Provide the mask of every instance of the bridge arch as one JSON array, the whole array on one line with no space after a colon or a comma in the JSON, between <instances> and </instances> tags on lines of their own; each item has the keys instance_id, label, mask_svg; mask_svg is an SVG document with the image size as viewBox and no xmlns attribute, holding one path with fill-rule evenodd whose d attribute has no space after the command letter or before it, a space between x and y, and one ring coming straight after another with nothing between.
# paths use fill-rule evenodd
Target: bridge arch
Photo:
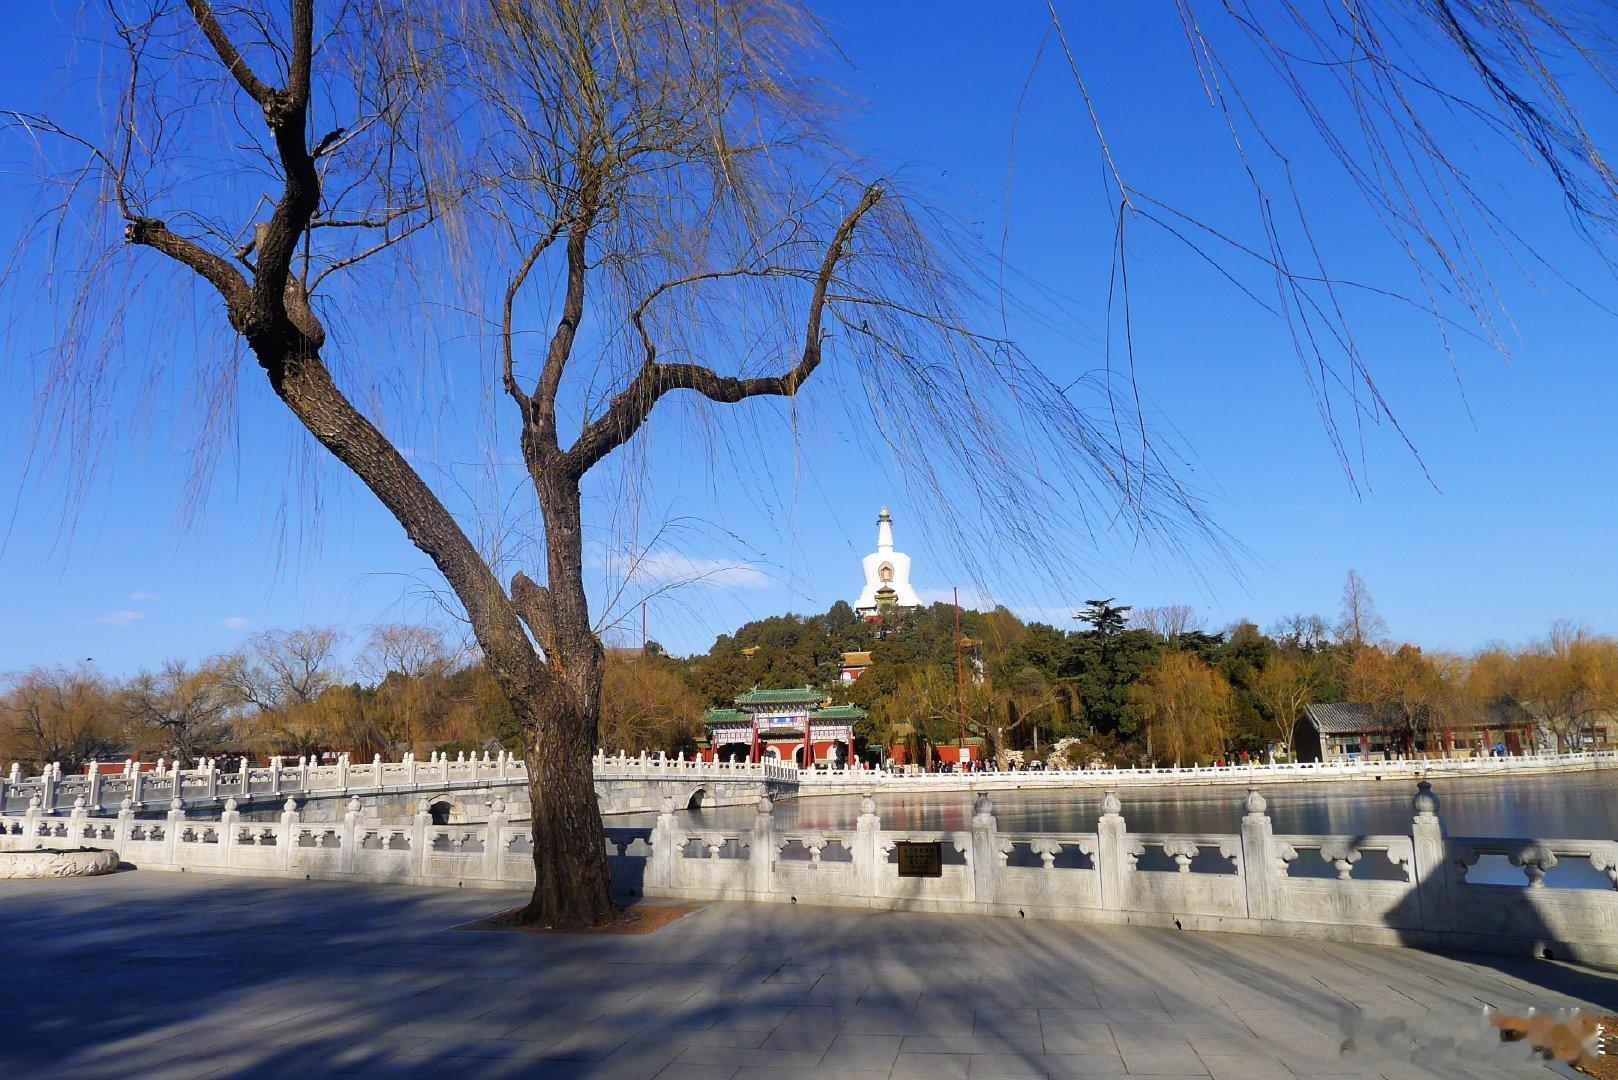
<instances>
[{"instance_id":1,"label":"bridge arch","mask_svg":"<svg viewBox=\"0 0 1618 1080\"><path fill-rule=\"evenodd\" d=\"M702 785L696 787L689 792L685 800L685 810L697 810L712 803L716 795L709 785Z\"/></svg>"}]
</instances>

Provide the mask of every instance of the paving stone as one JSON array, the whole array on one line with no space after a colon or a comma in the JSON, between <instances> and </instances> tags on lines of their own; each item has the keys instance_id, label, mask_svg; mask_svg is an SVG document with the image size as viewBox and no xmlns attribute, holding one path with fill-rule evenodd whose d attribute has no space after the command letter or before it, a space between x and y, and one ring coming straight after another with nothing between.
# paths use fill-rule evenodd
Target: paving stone
<instances>
[{"instance_id":1,"label":"paving stone","mask_svg":"<svg viewBox=\"0 0 1618 1080\"><path fill-rule=\"evenodd\" d=\"M840 1067L852 1069L880 1068L885 1071L891 1068L897 1057L904 1039L900 1036L852 1035L844 1033L838 1036L831 1044L821 1062L822 1067Z\"/></svg>"},{"instance_id":2,"label":"paving stone","mask_svg":"<svg viewBox=\"0 0 1618 1080\"><path fill-rule=\"evenodd\" d=\"M1199 1052L1199 1057L1212 1080L1293 1080L1297 1075L1278 1060L1259 1055L1219 1056Z\"/></svg>"},{"instance_id":3,"label":"paving stone","mask_svg":"<svg viewBox=\"0 0 1618 1080\"><path fill-rule=\"evenodd\" d=\"M807 1069L781 1069L760 1065L743 1067L735 1075L736 1080L888 1080L888 1069L873 1070L849 1069L839 1067Z\"/></svg>"},{"instance_id":4,"label":"paving stone","mask_svg":"<svg viewBox=\"0 0 1618 1080\"><path fill-rule=\"evenodd\" d=\"M966 1080L969 1073L970 1055L915 1053L901 1050L890 1073L892 1080Z\"/></svg>"},{"instance_id":5,"label":"paving stone","mask_svg":"<svg viewBox=\"0 0 1618 1080\"><path fill-rule=\"evenodd\" d=\"M1159 1075L1207 1075L1207 1069L1188 1044L1182 1047L1136 1046L1119 1045L1119 1050L1128 1072L1132 1074Z\"/></svg>"},{"instance_id":6,"label":"paving stone","mask_svg":"<svg viewBox=\"0 0 1618 1080\"><path fill-rule=\"evenodd\" d=\"M676 1060L657 1073L656 1080L732 1080L739 1067L732 1065L705 1065Z\"/></svg>"},{"instance_id":7,"label":"paving stone","mask_svg":"<svg viewBox=\"0 0 1618 1080\"><path fill-rule=\"evenodd\" d=\"M818 1066L824 1055L824 1051L798 1050L779 1050L766 1055L756 1049L706 1046L686 1048L676 1060L694 1063L717 1065L729 1064L741 1067L758 1065L761 1061L768 1060L772 1067L810 1069Z\"/></svg>"}]
</instances>

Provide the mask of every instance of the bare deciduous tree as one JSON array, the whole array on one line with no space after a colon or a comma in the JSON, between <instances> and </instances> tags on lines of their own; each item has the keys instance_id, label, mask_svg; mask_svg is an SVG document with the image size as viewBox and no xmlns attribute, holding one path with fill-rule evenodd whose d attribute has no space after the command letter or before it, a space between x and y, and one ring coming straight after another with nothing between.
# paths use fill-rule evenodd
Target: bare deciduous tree
<instances>
[{"instance_id":1,"label":"bare deciduous tree","mask_svg":"<svg viewBox=\"0 0 1618 1080\"><path fill-rule=\"evenodd\" d=\"M269 630L253 636L241 651L229 659L229 674L237 693L243 702L262 711L277 712L291 711L314 702L328 689L337 683L340 676L336 653L342 641L341 633L332 627L304 627L291 630Z\"/></svg>"},{"instance_id":2,"label":"bare deciduous tree","mask_svg":"<svg viewBox=\"0 0 1618 1080\"><path fill-rule=\"evenodd\" d=\"M1334 629L1334 635L1340 644L1359 646L1376 644L1386 636L1387 627L1377 610L1368 587L1358 573L1351 569L1347 575L1341 598L1339 619Z\"/></svg>"},{"instance_id":3,"label":"bare deciduous tree","mask_svg":"<svg viewBox=\"0 0 1618 1080\"><path fill-rule=\"evenodd\" d=\"M142 671L128 681L117 696L120 710L131 725L157 733L180 762L194 763L198 757L216 752L231 741L234 713L241 700L237 687L236 666L225 660L208 661L194 667L182 660L167 660L156 672Z\"/></svg>"},{"instance_id":4,"label":"bare deciduous tree","mask_svg":"<svg viewBox=\"0 0 1618 1080\"><path fill-rule=\"evenodd\" d=\"M442 632L433 627L410 624L395 623L374 626L368 633L365 644L354 662L356 670L374 684L383 684L391 676L415 679L446 675L456 664L457 657L448 645Z\"/></svg>"},{"instance_id":5,"label":"bare deciduous tree","mask_svg":"<svg viewBox=\"0 0 1618 1080\"><path fill-rule=\"evenodd\" d=\"M1268 631L1269 636L1282 646L1307 652L1319 652L1331 643L1332 631L1326 620L1318 615L1293 614L1279 619Z\"/></svg>"},{"instance_id":6,"label":"bare deciduous tree","mask_svg":"<svg viewBox=\"0 0 1618 1080\"><path fill-rule=\"evenodd\" d=\"M1205 629L1205 620L1198 616L1191 605L1177 604L1133 609L1129 617L1130 625L1137 629L1144 629L1170 641L1182 634Z\"/></svg>"}]
</instances>

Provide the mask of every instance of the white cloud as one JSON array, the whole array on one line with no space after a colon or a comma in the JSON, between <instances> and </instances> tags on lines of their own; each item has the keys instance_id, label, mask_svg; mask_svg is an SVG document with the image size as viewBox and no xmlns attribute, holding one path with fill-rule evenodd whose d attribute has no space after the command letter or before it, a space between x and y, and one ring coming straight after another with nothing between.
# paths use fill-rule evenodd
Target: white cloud
<instances>
[{"instance_id":1,"label":"white cloud","mask_svg":"<svg viewBox=\"0 0 1618 1080\"><path fill-rule=\"evenodd\" d=\"M721 559L696 557L672 551L658 551L645 553L637 559L624 559L624 570L632 580L643 582L669 583L680 582L727 588L765 588L775 583L767 573L750 564L730 562Z\"/></svg>"},{"instance_id":2,"label":"white cloud","mask_svg":"<svg viewBox=\"0 0 1618 1080\"><path fill-rule=\"evenodd\" d=\"M95 621L105 625L122 628L126 628L147 617L145 612L124 609L110 612L99 617Z\"/></svg>"},{"instance_id":3,"label":"white cloud","mask_svg":"<svg viewBox=\"0 0 1618 1080\"><path fill-rule=\"evenodd\" d=\"M222 619L222 625L231 629L243 629L249 627L251 624L249 620L243 617L235 616Z\"/></svg>"},{"instance_id":4,"label":"white cloud","mask_svg":"<svg viewBox=\"0 0 1618 1080\"><path fill-rule=\"evenodd\" d=\"M136 591L131 595L130 600L134 602L146 602L155 600L159 597L155 594L143 591Z\"/></svg>"}]
</instances>

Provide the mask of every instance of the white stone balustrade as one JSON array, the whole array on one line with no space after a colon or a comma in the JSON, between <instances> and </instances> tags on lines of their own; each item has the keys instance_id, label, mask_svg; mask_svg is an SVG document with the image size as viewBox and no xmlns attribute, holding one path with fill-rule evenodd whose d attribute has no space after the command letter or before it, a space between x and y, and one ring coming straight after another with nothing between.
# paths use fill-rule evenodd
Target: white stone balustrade
<instances>
[{"instance_id":1,"label":"white stone balustrade","mask_svg":"<svg viewBox=\"0 0 1618 1080\"><path fill-rule=\"evenodd\" d=\"M770 800L760 799L750 825L720 830L687 823L668 804L652 825L604 830L617 886L647 895L691 899L725 898L885 909L907 909L1122 923L1378 943L1525 953L1608 964L1618 962L1618 840L1445 837L1431 787L1420 784L1409 835L1275 835L1259 792L1248 792L1235 834L1132 833L1116 793L1108 792L1095 832L1000 832L990 795L978 794L969 828L955 831L886 830L868 796L852 829L784 829L776 825ZM0 819L0 845L14 847L107 847L127 863L148 869L494 888L519 887L533 883L529 828L508 822L503 801L491 800L487 824L433 825L424 799L409 824L390 825L364 820L357 797L339 823L304 822L290 798L278 822L243 822L231 799L216 818L192 818L178 799L163 820L138 819L128 800L115 817L92 816L80 801L66 817L48 815L37 795L24 816ZM901 877L895 849L903 841L939 844L943 862L938 877ZM1483 884L1468 879L1468 870L1485 856L1501 857L1522 870L1520 884ZM1566 887L1560 876L1579 863L1594 869L1604 887ZM1374 860L1393 872L1370 873Z\"/></svg>"}]
</instances>

